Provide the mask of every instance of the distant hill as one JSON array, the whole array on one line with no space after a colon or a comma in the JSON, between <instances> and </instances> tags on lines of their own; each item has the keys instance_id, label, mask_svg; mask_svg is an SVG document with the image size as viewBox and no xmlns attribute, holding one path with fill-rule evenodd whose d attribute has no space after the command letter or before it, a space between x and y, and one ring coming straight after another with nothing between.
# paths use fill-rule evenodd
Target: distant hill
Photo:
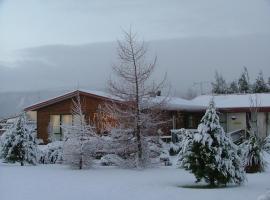
<instances>
[{"instance_id":1,"label":"distant hill","mask_svg":"<svg viewBox=\"0 0 270 200\"><path fill-rule=\"evenodd\" d=\"M63 93L65 92L64 90L60 91L42 91L36 92L38 91L28 92L6 92L0 93L0 118L8 117L20 112L21 111L26 107L30 105L47 99Z\"/></svg>"}]
</instances>

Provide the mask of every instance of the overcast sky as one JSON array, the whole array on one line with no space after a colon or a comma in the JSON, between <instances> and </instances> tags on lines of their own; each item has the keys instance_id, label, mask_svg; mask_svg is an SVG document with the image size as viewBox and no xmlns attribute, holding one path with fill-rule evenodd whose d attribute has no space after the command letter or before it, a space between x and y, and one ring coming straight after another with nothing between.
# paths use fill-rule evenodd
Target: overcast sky
<instances>
[{"instance_id":1,"label":"overcast sky","mask_svg":"<svg viewBox=\"0 0 270 200\"><path fill-rule=\"evenodd\" d=\"M108 70L114 58L114 45L110 43L121 37L121 31L132 26L145 41L154 41L151 50L156 53L161 61L159 73L166 71L171 74L170 78L174 88L183 88L181 78L190 85L195 81L204 81L212 78L215 69L222 71L228 80L236 78L233 68L238 74L245 65L256 74L261 68L266 76L270 76L270 5L269 0L145 0L23 0L0 0L0 79L1 90L15 90L40 89L58 87L70 87L76 80L57 78L66 65L72 64L65 73L72 73L76 67L84 69L88 66L88 77L83 73L77 73L76 79L82 79L83 84L91 87L100 88L104 87L106 75L103 82L93 75L108 74ZM13 74L23 72L25 78ZM37 83L33 85L29 80L30 76ZM194 73L197 69L201 72L200 76ZM49 78L41 75L52 74ZM198 52L198 48L202 50L203 54ZM91 71L95 71L92 76ZM16 82L19 78L20 83ZM94 80L86 82L90 79Z\"/></svg>"}]
</instances>

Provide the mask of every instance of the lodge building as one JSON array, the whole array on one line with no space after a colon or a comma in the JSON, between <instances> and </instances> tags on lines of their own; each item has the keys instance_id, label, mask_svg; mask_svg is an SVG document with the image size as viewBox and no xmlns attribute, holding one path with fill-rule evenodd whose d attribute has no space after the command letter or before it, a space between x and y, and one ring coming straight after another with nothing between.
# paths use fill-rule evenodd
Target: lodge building
<instances>
[{"instance_id":1,"label":"lodge building","mask_svg":"<svg viewBox=\"0 0 270 200\"><path fill-rule=\"evenodd\" d=\"M106 130L106 126L111 126L115 121L112 117L102 111L101 107L108 103L119 103L120 100L105 93L98 91L76 90L54 98L32 105L24 109L32 120L36 121L37 131L37 137L43 140L43 142L47 144L49 135L55 140L61 140L63 132L61 125L71 125L74 119L72 115L72 111L73 101L76 96L79 95L81 100L82 107L87 123L91 123L97 128L97 132L103 132Z\"/></svg>"},{"instance_id":2,"label":"lodge building","mask_svg":"<svg viewBox=\"0 0 270 200\"><path fill-rule=\"evenodd\" d=\"M224 129L228 133L241 130L245 131L251 127L254 123L258 125L258 132L261 137L267 137L270 133L270 94L236 94L234 95L205 95L199 96L191 100L187 100L176 97L170 97L165 104L161 106L162 112L168 123L160 128L163 135L171 136L170 130L184 128L194 130L196 129L211 99L214 98L217 108L220 113L220 122ZM83 109L87 122L91 123L97 128L97 132L102 134L112 127L116 125L113 116L101 111L105 104L112 103L121 103L120 99L100 91L76 90L65 94L30 106L24 109L28 114L32 120L36 121L37 131L38 138L43 140L43 142L47 144L49 135L52 136L56 140L61 140L63 129L62 131L61 125L66 124L72 124L74 120L71 113L71 109L73 104L72 100L78 93L83 101ZM255 106L251 106L251 99L256 98L257 105ZM162 100L163 96L155 96L156 100ZM256 108L256 113L252 111Z\"/></svg>"}]
</instances>

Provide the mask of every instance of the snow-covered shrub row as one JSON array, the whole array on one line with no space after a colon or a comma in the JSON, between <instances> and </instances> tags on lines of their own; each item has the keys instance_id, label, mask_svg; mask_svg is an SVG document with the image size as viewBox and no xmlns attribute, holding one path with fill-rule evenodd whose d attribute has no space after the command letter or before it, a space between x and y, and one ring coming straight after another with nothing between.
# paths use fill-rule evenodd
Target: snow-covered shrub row
<instances>
[{"instance_id":1,"label":"snow-covered shrub row","mask_svg":"<svg viewBox=\"0 0 270 200\"><path fill-rule=\"evenodd\" d=\"M128 160L129 159L124 159L119 156L115 154L108 154L104 156L103 156L100 161L100 164L104 166L117 166L123 168L133 168L135 167L132 161Z\"/></svg>"},{"instance_id":2,"label":"snow-covered shrub row","mask_svg":"<svg viewBox=\"0 0 270 200\"><path fill-rule=\"evenodd\" d=\"M63 141L54 141L56 142L52 142L46 145L39 145L39 163L45 164L49 164L62 163L63 159Z\"/></svg>"},{"instance_id":3,"label":"snow-covered shrub row","mask_svg":"<svg viewBox=\"0 0 270 200\"><path fill-rule=\"evenodd\" d=\"M198 127L198 132L194 133L194 135L189 134L186 130L185 135L181 142L182 148L180 152L179 164L184 168L194 174L198 182L203 180L212 186L219 185L225 185L229 183L234 184L239 184L243 183L246 179L243 162L237 146L233 143L231 138L225 133L219 122L219 118L217 114L213 100L211 100L209 106Z\"/></svg>"},{"instance_id":4,"label":"snow-covered shrub row","mask_svg":"<svg viewBox=\"0 0 270 200\"><path fill-rule=\"evenodd\" d=\"M18 162L23 166L26 163L35 165L38 161L38 152L36 136L35 128L28 121L27 117L25 113L22 113L15 122L1 137L1 146L0 157L4 159L5 162L13 163Z\"/></svg>"}]
</instances>

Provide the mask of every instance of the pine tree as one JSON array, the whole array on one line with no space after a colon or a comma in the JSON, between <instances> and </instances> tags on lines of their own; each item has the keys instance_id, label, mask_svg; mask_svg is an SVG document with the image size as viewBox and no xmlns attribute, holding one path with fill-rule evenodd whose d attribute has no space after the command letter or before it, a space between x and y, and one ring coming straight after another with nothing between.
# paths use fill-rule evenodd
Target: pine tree
<instances>
[{"instance_id":1,"label":"pine tree","mask_svg":"<svg viewBox=\"0 0 270 200\"><path fill-rule=\"evenodd\" d=\"M36 135L33 126L28 122L27 117L25 113L22 113L14 124L10 128L10 129L5 132L2 136L1 140L2 142L2 146L0 154L0 157L4 159L7 162L11 163L20 162L21 166L22 166L26 163L33 164L34 166L37 162L38 148L37 150Z\"/></svg>"},{"instance_id":2,"label":"pine tree","mask_svg":"<svg viewBox=\"0 0 270 200\"><path fill-rule=\"evenodd\" d=\"M270 91L269 87L265 81L264 80L263 74L261 70L260 73L259 73L253 86L253 93L263 93L268 92Z\"/></svg>"},{"instance_id":3,"label":"pine tree","mask_svg":"<svg viewBox=\"0 0 270 200\"><path fill-rule=\"evenodd\" d=\"M226 82L222 75L217 72L215 72L215 81L211 83L212 85L212 93L217 94L226 94L228 91L228 87Z\"/></svg>"},{"instance_id":4,"label":"pine tree","mask_svg":"<svg viewBox=\"0 0 270 200\"><path fill-rule=\"evenodd\" d=\"M240 94L241 93L250 93L251 91L250 87L250 83L248 71L246 67L244 67L244 70L240 77L238 81L238 86Z\"/></svg>"},{"instance_id":5,"label":"pine tree","mask_svg":"<svg viewBox=\"0 0 270 200\"><path fill-rule=\"evenodd\" d=\"M239 89L236 81L232 81L230 84L230 85L228 89L228 93L232 94L239 93Z\"/></svg>"},{"instance_id":6,"label":"pine tree","mask_svg":"<svg viewBox=\"0 0 270 200\"><path fill-rule=\"evenodd\" d=\"M215 107L213 99L209 105L204 116L201 121L201 123L198 127L198 133L195 133L192 139L189 146L183 154L183 157L180 161L180 165L187 170L192 172L195 176L198 182L204 180L211 186L225 185L229 183L236 184L242 184L245 180L245 174L243 164L240 156L239 155L238 148L232 141L230 137L226 135L223 129L220 125L218 116Z\"/></svg>"}]
</instances>

